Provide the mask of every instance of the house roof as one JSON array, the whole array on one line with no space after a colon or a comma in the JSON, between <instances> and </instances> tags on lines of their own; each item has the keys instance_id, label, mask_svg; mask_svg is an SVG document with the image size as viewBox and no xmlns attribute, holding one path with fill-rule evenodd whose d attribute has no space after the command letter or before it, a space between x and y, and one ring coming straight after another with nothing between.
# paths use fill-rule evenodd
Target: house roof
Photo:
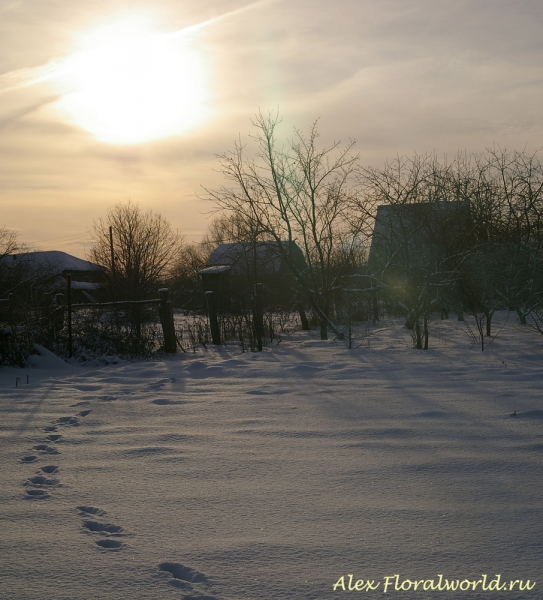
<instances>
[{"instance_id":1,"label":"house roof","mask_svg":"<svg viewBox=\"0 0 543 600\"><path fill-rule=\"evenodd\" d=\"M223 243L213 250L207 262L207 267L229 266L233 274L238 274L246 272L254 266L255 256L256 251L256 257L257 267L268 273L279 273L283 266L283 260L278 247L278 243L274 241L269 241L265 242L255 242ZM304 261L302 253L298 246L294 243L290 243L282 240L281 244L284 250L294 253L294 257L297 262Z\"/></svg>"},{"instance_id":2,"label":"house roof","mask_svg":"<svg viewBox=\"0 0 543 600\"><path fill-rule=\"evenodd\" d=\"M11 257L6 257L6 260L19 260L37 268L46 268L54 271L59 274L66 272L73 271L81 272L100 271L104 270L104 267L71 255L61 251L39 251L35 252L29 252L22 254L14 255Z\"/></svg>"},{"instance_id":3,"label":"house roof","mask_svg":"<svg viewBox=\"0 0 543 600\"><path fill-rule=\"evenodd\" d=\"M198 272L199 275L218 274L218 273L227 272L231 270L231 266L229 265L214 265L216 266L207 267L199 271Z\"/></svg>"},{"instance_id":4,"label":"house roof","mask_svg":"<svg viewBox=\"0 0 543 600\"><path fill-rule=\"evenodd\" d=\"M377 207L377 211L368 262L372 266L387 260L399 251L408 250L413 258L416 251L420 256L430 253L442 252L447 245L452 245L462 228L468 224L466 220L469 216L469 209L465 203L457 201L441 202L418 203L390 205L381 205Z\"/></svg>"}]
</instances>

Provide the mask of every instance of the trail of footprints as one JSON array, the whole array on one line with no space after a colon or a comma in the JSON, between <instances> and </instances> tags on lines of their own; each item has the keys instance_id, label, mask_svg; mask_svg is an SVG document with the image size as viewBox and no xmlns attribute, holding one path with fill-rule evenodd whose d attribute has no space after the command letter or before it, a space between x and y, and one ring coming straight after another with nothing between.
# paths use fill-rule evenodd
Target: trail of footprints
<instances>
[{"instance_id":1,"label":"trail of footprints","mask_svg":"<svg viewBox=\"0 0 543 600\"><path fill-rule=\"evenodd\" d=\"M125 544L117 538L126 535L121 526L102 521L108 514L101 509L91 506L80 505L76 507L82 520L82 529L86 534L101 536L94 542L100 549L108 552L121 550ZM200 589L209 587L209 581L205 575L180 563L172 562L163 562L158 565L158 573L167 579L169 585L186 591L190 594L183 596L183 600L219 600L216 596L209 595ZM63 435L58 433L58 427L79 427L82 419L93 411L88 409L80 411L76 416L69 416L61 417L52 424L43 428L45 435L42 443L37 443L32 449L38 454L30 454L21 458L21 464L35 464L40 458L60 455L57 445L63 442ZM24 483L26 500L45 500L51 498L50 490L63 486L56 477L59 472L59 465L48 464L39 468L34 476L27 479ZM159 389L169 380L161 380L148 388Z\"/></svg>"},{"instance_id":2,"label":"trail of footprints","mask_svg":"<svg viewBox=\"0 0 543 600\"><path fill-rule=\"evenodd\" d=\"M83 519L82 526L84 531L89 534L96 533L106 536L121 536L124 529L120 526L95 520L97 518L106 517L106 512L98 508L90 506L82 506L77 506L80 515ZM94 542L101 548L105 550L119 550L124 546L120 540L109 537L103 537Z\"/></svg>"},{"instance_id":3,"label":"trail of footprints","mask_svg":"<svg viewBox=\"0 0 543 600\"><path fill-rule=\"evenodd\" d=\"M80 426L80 419L90 414L91 410L83 410L75 416L62 417L58 419L52 424L43 428L45 435L41 443L34 445L32 449L35 453L22 457L20 461L24 464L31 464L37 462L40 458L47 457L52 457L61 454L57 446L63 442L63 435L58 432L59 426ZM25 499L30 500L45 500L51 497L51 490L61 486L60 480L47 476L57 474L59 470L59 466L53 464L40 467L35 476L27 479L23 484L25 488Z\"/></svg>"}]
</instances>

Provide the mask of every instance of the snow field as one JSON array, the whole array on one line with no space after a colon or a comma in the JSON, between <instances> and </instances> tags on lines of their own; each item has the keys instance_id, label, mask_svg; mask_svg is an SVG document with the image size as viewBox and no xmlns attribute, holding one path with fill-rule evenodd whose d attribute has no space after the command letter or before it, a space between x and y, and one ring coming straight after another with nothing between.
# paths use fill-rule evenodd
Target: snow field
<instances>
[{"instance_id":1,"label":"snow field","mask_svg":"<svg viewBox=\"0 0 543 600\"><path fill-rule=\"evenodd\" d=\"M452 320L432 322L429 351L413 351L409 335L398 320L379 324L356 350L300 332L261 353L240 353L236 347L210 349L153 362L121 363L100 367L61 364L45 353L33 358L33 368L0 370L0 443L4 483L0 492L0 596L5 598L238 600L329 599L345 596L380 598L504 598L518 600L541 598L543 554L543 508L541 502L543 339L499 315L504 328L484 352L470 343L460 323ZM534 590L449 592L378 590L369 592L332 590L342 575L378 581L395 574L411 580L436 578L439 573L450 579L480 579L482 573L538 582Z\"/></svg>"}]
</instances>

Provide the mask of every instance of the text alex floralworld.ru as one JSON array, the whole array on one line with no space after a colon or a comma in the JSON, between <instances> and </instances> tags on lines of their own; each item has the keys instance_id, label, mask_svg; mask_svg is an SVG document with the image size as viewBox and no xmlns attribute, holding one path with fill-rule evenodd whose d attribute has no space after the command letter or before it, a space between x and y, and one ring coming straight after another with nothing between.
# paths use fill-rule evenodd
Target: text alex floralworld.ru
<instances>
[{"instance_id":1,"label":"text alex floralworld.ru","mask_svg":"<svg viewBox=\"0 0 543 600\"><path fill-rule=\"evenodd\" d=\"M432 591L496 591L531 590L537 585L535 581L514 580L502 581L499 573L489 582L487 574L482 574L480 579L444 579L442 574L438 574L436 579L402 579L399 574L390 575L379 580L355 580L353 574L341 576L333 586L334 591L350 591L369 592L378 590L384 593L393 591L397 592L417 590Z\"/></svg>"}]
</instances>

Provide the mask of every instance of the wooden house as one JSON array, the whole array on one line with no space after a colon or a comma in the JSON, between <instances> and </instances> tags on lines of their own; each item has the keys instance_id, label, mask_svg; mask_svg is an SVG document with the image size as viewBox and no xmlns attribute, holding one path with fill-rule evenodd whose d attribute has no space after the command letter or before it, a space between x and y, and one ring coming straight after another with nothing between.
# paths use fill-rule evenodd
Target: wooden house
<instances>
[{"instance_id":1,"label":"wooden house","mask_svg":"<svg viewBox=\"0 0 543 600\"><path fill-rule=\"evenodd\" d=\"M305 261L302 251L295 243L281 242L281 249L275 241L267 242L250 242L224 243L215 248L208 259L206 268L199 271L204 291L214 291L219 299L219 305L225 306L231 301L242 304L252 297L255 282L264 284L265 292L269 304L275 306L292 304L292 289L297 287L295 280L288 263L289 260L300 270L305 269Z\"/></svg>"}]
</instances>

